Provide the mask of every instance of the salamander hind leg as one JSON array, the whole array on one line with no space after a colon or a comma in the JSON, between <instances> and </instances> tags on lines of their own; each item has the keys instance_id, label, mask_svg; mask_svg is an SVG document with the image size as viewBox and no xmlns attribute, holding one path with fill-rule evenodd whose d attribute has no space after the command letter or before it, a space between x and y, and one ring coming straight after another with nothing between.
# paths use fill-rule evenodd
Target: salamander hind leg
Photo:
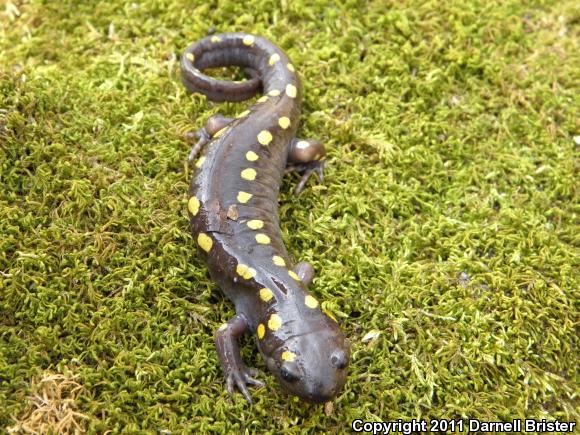
<instances>
[{"instance_id":1,"label":"salamander hind leg","mask_svg":"<svg viewBox=\"0 0 580 435\"><path fill-rule=\"evenodd\" d=\"M325 164L326 151L322 143L316 140L293 139L290 145L288 157L288 163L286 169L286 173L293 172L299 172L302 176L294 191L295 195L299 195L304 188L305 184L313 173L316 173L321 181L323 181L323 172Z\"/></svg>"},{"instance_id":2,"label":"salamander hind leg","mask_svg":"<svg viewBox=\"0 0 580 435\"><path fill-rule=\"evenodd\" d=\"M252 403L250 395L247 389L246 385L250 384L260 387L264 386L264 383L254 378L259 371L247 367L242 361L237 340L249 329L247 322L243 316L237 315L226 323L221 326L215 333L215 342L220 362L226 380L227 390L232 395L234 391L234 385L240 391L248 402Z\"/></svg>"},{"instance_id":3,"label":"salamander hind leg","mask_svg":"<svg viewBox=\"0 0 580 435\"><path fill-rule=\"evenodd\" d=\"M219 132L229 125L234 119L217 114L212 116L208 119L203 127L195 132L194 137L199 140L192 147L188 157L188 163L191 165L195 157L208 142L219 134Z\"/></svg>"}]
</instances>

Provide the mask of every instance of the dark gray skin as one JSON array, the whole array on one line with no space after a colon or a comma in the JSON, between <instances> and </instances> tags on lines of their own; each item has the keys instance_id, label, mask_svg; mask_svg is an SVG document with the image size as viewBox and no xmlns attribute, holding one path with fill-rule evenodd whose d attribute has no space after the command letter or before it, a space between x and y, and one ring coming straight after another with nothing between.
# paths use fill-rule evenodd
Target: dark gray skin
<instances>
[{"instance_id":1,"label":"dark gray skin","mask_svg":"<svg viewBox=\"0 0 580 435\"><path fill-rule=\"evenodd\" d=\"M209 99L217 101L241 101L249 98L262 89L267 98L262 98L245 113L234 119L218 115L211 117L197 135L199 140L193 147L189 157L191 163L205 144L209 144L205 154L196 164L198 168L191 185L188 207L193 234L203 252L211 276L235 305L236 316L216 331L215 340L220 361L230 394L236 386L247 400L252 402L246 384L262 386L262 382L254 379L256 371L245 366L240 357L238 341L246 332L256 334L259 348L268 368L278 380L285 390L307 401L318 403L328 401L338 394L345 382L350 354L350 345L337 323L321 310L318 302L307 290L314 276L314 269L307 263L298 263L294 268L283 243L279 226L277 201L280 183L285 172L296 171L303 174L295 192L299 194L311 174L316 172L322 179L325 151L319 141L295 139L300 112L301 88L299 79L286 55L268 40L242 33L228 33L209 36L187 47L181 61L182 79L189 91L205 94ZM200 70L219 66L237 66L245 68L252 78L242 82L220 81L203 74Z\"/></svg>"}]
</instances>

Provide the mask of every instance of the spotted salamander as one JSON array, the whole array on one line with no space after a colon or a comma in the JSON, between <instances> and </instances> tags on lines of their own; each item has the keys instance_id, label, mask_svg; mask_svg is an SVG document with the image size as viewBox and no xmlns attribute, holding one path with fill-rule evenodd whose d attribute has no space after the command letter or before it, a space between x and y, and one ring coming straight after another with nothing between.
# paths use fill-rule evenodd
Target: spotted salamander
<instances>
[{"instance_id":1,"label":"spotted salamander","mask_svg":"<svg viewBox=\"0 0 580 435\"><path fill-rule=\"evenodd\" d=\"M282 240L278 217L277 199L281 180L285 172L296 171L303 175L294 192L300 193L310 175L317 172L322 180L325 151L320 141L296 139L301 100L301 85L294 67L283 51L267 39L243 33L213 34L188 46L181 59L182 81L189 91L200 93L215 101L241 101L251 97L261 90L264 94L253 106L236 117L212 116L196 134L198 139L188 158L192 163L203 146L208 144L206 152L196 163L196 173L191 184L188 208L193 235L201 249L211 276L235 305L236 315L217 329L214 339L229 393L237 387L249 403L252 401L246 385L264 386L256 378L256 370L247 367L241 359L238 341L244 333L256 334L258 346L267 366L285 390L309 402L325 402L334 397L344 386L351 347L333 316L322 311L319 303L307 290L314 277L313 267L304 261L293 266ZM203 69L238 65L251 76L245 81L218 80L202 73Z\"/></svg>"}]
</instances>

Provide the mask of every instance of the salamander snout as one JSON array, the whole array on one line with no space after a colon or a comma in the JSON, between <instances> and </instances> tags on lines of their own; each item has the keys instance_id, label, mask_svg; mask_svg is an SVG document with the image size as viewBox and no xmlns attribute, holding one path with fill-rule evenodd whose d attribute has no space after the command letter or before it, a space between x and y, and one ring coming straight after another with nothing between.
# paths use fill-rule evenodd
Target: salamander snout
<instances>
[{"instance_id":1,"label":"salamander snout","mask_svg":"<svg viewBox=\"0 0 580 435\"><path fill-rule=\"evenodd\" d=\"M330 400L340 392L345 383L350 356L350 344L338 327L328 330L309 333L301 336L294 336L272 355L266 358L266 362L270 370L278 379L284 389L306 401L316 403L322 403Z\"/></svg>"},{"instance_id":2,"label":"salamander snout","mask_svg":"<svg viewBox=\"0 0 580 435\"><path fill-rule=\"evenodd\" d=\"M346 380L346 369L349 363L350 349L348 341L344 340L343 342L334 343L334 349L330 348L328 350L319 348L322 358L317 360L315 359L312 364L306 363L304 369L305 378L310 380L302 385L303 391L296 393L307 401L317 403L325 402L330 400L340 392ZM327 342L327 345L331 344Z\"/></svg>"}]
</instances>

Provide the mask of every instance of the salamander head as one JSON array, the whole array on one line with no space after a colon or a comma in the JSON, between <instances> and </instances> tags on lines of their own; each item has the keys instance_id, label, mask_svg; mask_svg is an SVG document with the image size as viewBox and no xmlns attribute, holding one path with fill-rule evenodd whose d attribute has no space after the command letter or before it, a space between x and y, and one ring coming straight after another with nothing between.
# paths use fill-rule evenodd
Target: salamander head
<instances>
[{"instance_id":1,"label":"salamander head","mask_svg":"<svg viewBox=\"0 0 580 435\"><path fill-rule=\"evenodd\" d=\"M279 330L263 337L260 341L260 348L269 370L273 373L285 390L309 402L320 403L328 401L338 394L346 381L347 369L350 357L350 344L335 321L331 320L319 310L306 317L281 325Z\"/></svg>"}]
</instances>

